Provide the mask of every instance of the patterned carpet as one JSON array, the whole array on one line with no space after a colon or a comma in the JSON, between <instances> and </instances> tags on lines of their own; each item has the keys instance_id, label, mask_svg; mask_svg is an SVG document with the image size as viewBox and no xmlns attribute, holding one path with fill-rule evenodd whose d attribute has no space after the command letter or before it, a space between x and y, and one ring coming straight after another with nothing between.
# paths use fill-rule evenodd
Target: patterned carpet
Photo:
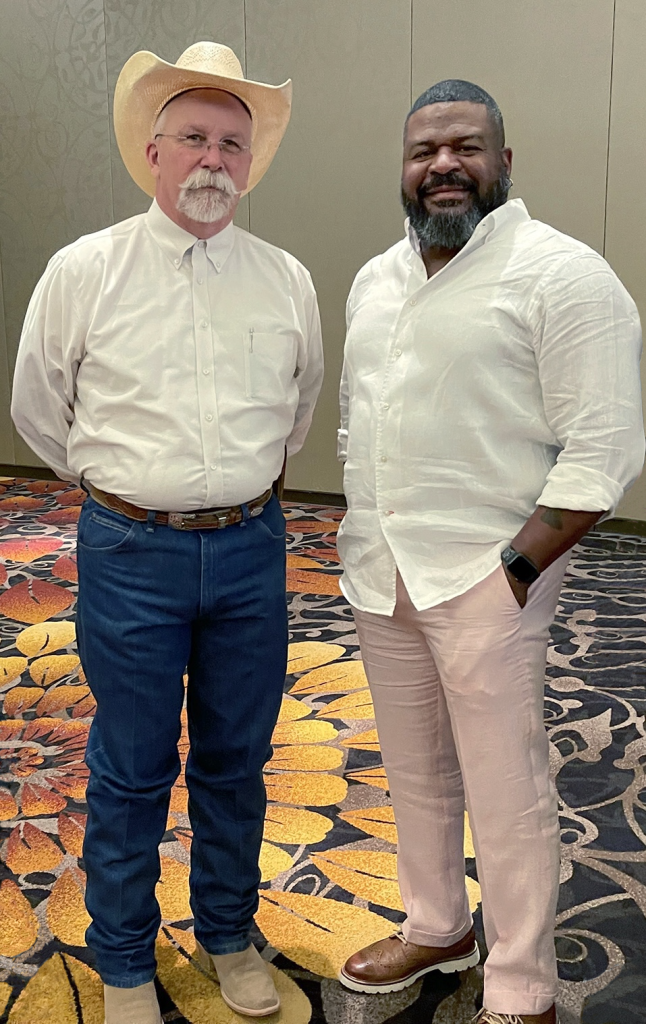
<instances>
[{"instance_id":1,"label":"patterned carpet","mask_svg":"<svg viewBox=\"0 0 646 1024\"><path fill-rule=\"evenodd\" d=\"M339 591L335 535L342 512L331 507L287 505L289 553L290 665L273 757L266 774L270 802L262 854L263 879L255 939L265 958L279 969L285 1024L383 1024L466 1024L480 1003L481 967L458 976L429 978L400 994L368 997L345 992L334 979L341 962L356 948L389 933L402 918L395 863L396 833L352 617ZM82 840L86 818L84 748L94 705L74 648L74 605L76 589L75 532L83 492L59 483L21 480L0 480L0 818L0 1024L103 1024L101 986L84 939ZM562 1024L645 1024L646 1015L646 742L644 729L646 642L646 539L596 534L575 550L562 593L549 654L546 718L561 801L563 850L557 942L561 973L560 1011ZM189 1024L230 1024L241 1019L226 1008L215 986L194 963L187 881L191 835L184 779L173 790L158 893L164 921L158 944L159 990L165 1021ZM472 905L477 908L480 894L467 830L466 871Z\"/></svg>"}]
</instances>

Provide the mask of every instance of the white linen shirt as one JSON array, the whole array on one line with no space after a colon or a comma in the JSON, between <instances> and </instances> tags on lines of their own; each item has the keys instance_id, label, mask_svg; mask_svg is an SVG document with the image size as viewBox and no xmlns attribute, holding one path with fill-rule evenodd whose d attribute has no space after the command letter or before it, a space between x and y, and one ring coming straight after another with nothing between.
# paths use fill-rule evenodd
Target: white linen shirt
<instances>
[{"instance_id":1,"label":"white linen shirt","mask_svg":"<svg viewBox=\"0 0 646 1024\"><path fill-rule=\"evenodd\" d=\"M322 380L323 365L319 313L310 274L293 256L232 225L204 242L177 226L154 202L148 212L78 240L53 256L33 295L25 319L14 379L12 413L17 429L30 446L62 479L85 480L97 487L150 510L185 511L243 503L263 493L280 474L286 446L291 455L304 443Z\"/></svg>"},{"instance_id":2,"label":"white linen shirt","mask_svg":"<svg viewBox=\"0 0 646 1024\"><path fill-rule=\"evenodd\" d=\"M413 233L367 264L356 277L347 305L348 330L341 393L340 457L346 459L344 481L348 507L338 540L344 570L341 585L346 598L360 610L389 615L394 611L397 568L417 610L426 609L465 592L497 567L501 552L539 505L585 511L612 511L641 468L644 455L639 376L641 333L636 306L604 259L587 246L531 218L518 198L485 216L464 248L429 280Z\"/></svg>"}]
</instances>

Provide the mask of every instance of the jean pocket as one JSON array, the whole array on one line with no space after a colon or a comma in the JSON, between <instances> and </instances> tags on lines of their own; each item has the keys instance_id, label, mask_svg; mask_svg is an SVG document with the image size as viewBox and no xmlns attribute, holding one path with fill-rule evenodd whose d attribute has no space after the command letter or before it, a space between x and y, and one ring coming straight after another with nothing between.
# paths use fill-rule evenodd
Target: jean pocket
<instances>
[{"instance_id":1,"label":"jean pocket","mask_svg":"<svg viewBox=\"0 0 646 1024\"><path fill-rule=\"evenodd\" d=\"M286 521L279 502L275 494L264 507L261 514L251 520L260 528L262 532L267 534L271 539L285 543L286 537Z\"/></svg>"},{"instance_id":2,"label":"jean pocket","mask_svg":"<svg viewBox=\"0 0 646 1024\"><path fill-rule=\"evenodd\" d=\"M95 507L87 511L81 518L79 522L78 541L79 546L87 549L106 552L116 550L126 546L128 542L134 535L139 524L135 521L128 520L116 513L105 510L100 507Z\"/></svg>"}]
</instances>

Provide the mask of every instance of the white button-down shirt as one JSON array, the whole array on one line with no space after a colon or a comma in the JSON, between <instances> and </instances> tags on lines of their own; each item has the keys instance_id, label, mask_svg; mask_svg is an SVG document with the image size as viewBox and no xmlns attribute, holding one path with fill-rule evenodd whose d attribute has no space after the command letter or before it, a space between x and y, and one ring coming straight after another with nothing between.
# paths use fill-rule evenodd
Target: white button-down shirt
<instances>
[{"instance_id":1,"label":"white button-down shirt","mask_svg":"<svg viewBox=\"0 0 646 1024\"><path fill-rule=\"evenodd\" d=\"M12 413L17 429L34 451L64 479L85 481L145 508L181 511L243 503L264 492L281 472L285 447L291 455L303 445L322 380L323 365L319 313L309 272L291 255L231 225L207 241L199 241L170 220L154 201L148 212L74 242L53 257L35 291L27 311L15 371Z\"/></svg>"},{"instance_id":2,"label":"white button-down shirt","mask_svg":"<svg viewBox=\"0 0 646 1024\"><path fill-rule=\"evenodd\" d=\"M612 511L642 467L644 452L639 376L641 335L637 307L603 258L583 244L531 218L521 200L511 201L484 218L465 247L429 280L413 233L365 266L356 278L347 304L348 331L341 394L340 454L346 458L344 483L349 508L339 534L344 593L358 609L381 614L393 613L397 567L417 610L428 608L465 592L499 565L499 554L538 505L584 511Z\"/></svg>"}]
</instances>

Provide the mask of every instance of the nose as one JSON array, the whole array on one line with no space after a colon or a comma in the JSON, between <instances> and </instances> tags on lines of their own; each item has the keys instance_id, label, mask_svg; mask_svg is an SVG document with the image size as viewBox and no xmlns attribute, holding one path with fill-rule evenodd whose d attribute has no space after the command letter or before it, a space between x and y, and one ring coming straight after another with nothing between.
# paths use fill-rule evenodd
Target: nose
<instances>
[{"instance_id":1,"label":"nose","mask_svg":"<svg viewBox=\"0 0 646 1024\"><path fill-rule=\"evenodd\" d=\"M219 171L224 169L224 165L221 152L217 143L211 143L209 147L202 152L200 163L200 167L214 171Z\"/></svg>"},{"instance_id":2,"label":"nose","mask_svg":"<svg viewBox=\"0 0 646 1024\"><path fill-rule=\"evenodd\" d=\"M433 156L428 165L428 171L441 175L445 175L450 172L460 169L461 165L458 155L454 152L450 146L441 146Z\"/></svg>"}]
</instances>

